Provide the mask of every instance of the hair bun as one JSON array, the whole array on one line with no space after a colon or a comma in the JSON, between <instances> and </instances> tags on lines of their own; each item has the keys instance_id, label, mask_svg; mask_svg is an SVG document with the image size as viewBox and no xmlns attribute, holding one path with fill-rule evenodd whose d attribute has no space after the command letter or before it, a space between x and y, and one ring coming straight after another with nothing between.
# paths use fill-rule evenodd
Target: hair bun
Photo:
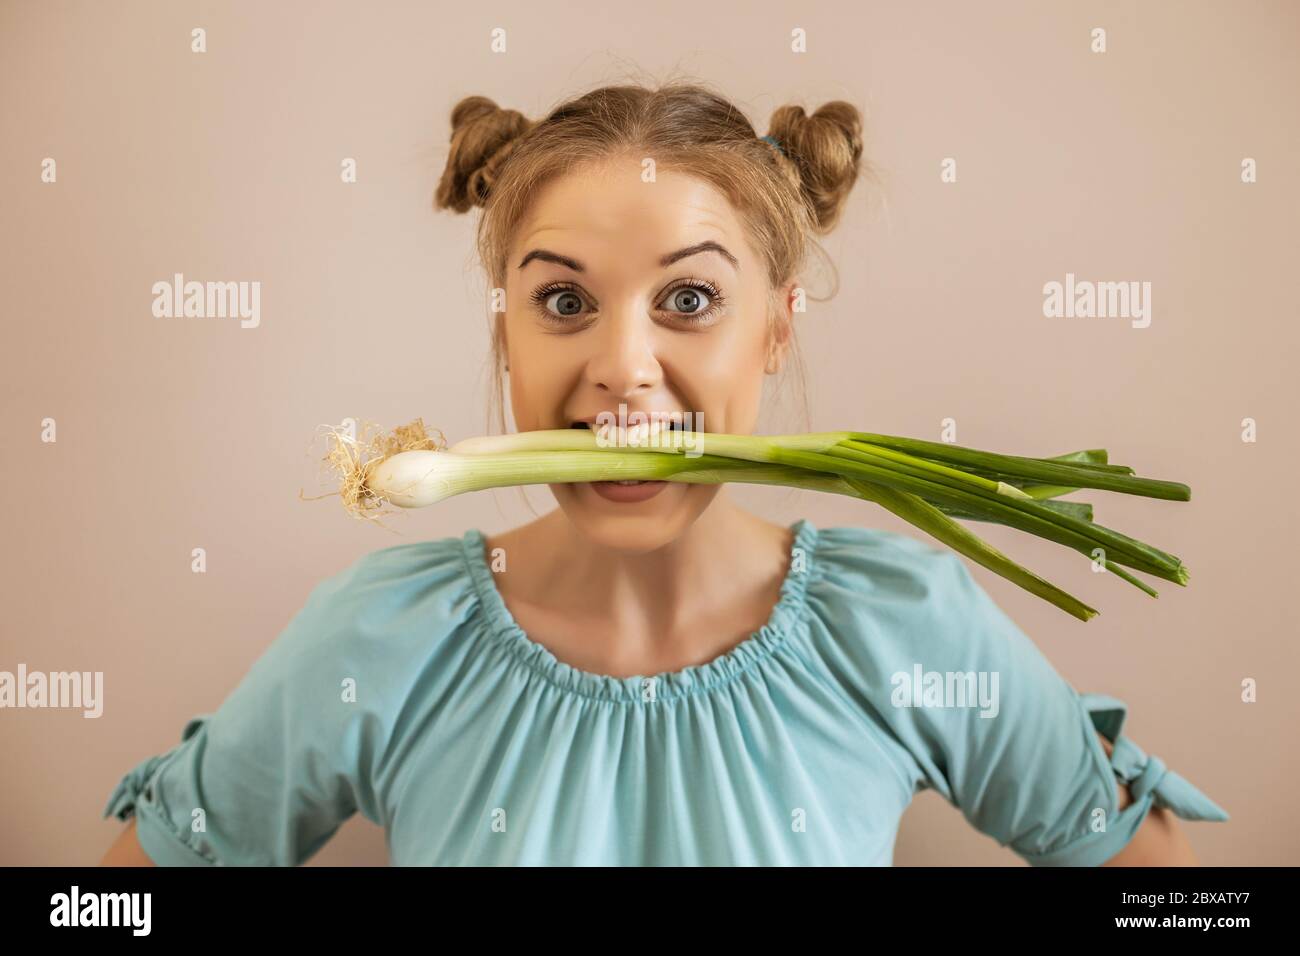
<instances>
[{"instance_id":1,"label":"hair bun","mask_svg":"<svg viewBox=\"0 0 1300 956\"><path fill-rule=\"evenodd\" d=\"M809 117L799 105L782 106L775 111L770 122L769 135L779 141L783 152L795 165L805 197L808 201L819 232L827 232L837 223L848 195L861 172L864 147L862 114L854 105L845 101L832 101L820 107Z\"/></svg>"},{"instance_id":2,"label":"hair bun","mask_svg":"<svg viewBox=\"0 0 1300 956\"><path fill-rule=\"evenodd\" d=\"M534 124L518 111L500 108L492 99L481 96L469 96L457 103L451 113L451 142L446 166L436 191L434 204L436 209L449 208L462 214L473 207L485 205L499 168L513 150L515 144Z\"/></svg>"}]
</instances>

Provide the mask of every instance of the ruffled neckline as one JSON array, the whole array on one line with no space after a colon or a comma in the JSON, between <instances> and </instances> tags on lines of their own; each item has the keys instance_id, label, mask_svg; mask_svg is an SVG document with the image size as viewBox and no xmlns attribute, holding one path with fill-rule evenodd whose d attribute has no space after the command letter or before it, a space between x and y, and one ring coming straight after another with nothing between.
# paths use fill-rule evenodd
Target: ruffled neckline
<instances>
[{"instance_id":1,"label":"ruffled neckline","mask_svg":"<svg viewBox=\"0 0 1300 956\"><path fill-rule=\"evenodd\" d=\"M486 618L488 636L501 648L548 681L570 693L589 698L634 704L650 704L707 692L729 682L768 658L806 615L808 582L817 569L818 529L806 519L800 519L788 527L794 534L790 552L790 561L775 604L766 623L734 648L706 663L654 675L635 675L621 678L576 668L559 660L547 648L529 637L514 619L498 589L486 558L484 534L473 527L462 535L463 554L481 610ZM802 553L803 563L797 568L796 555ZM653 686L653 699L648 699L648 687Z\"/></svg>"}]
</instances>

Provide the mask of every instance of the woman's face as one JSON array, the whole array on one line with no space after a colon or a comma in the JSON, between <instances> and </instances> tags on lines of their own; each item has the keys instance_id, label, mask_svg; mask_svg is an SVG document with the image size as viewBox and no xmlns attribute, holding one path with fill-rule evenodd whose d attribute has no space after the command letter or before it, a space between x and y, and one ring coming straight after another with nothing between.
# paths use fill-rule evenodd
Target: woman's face
<instances>
[{"instance_id":1,"label":"woman's face","mask_svg":"<svg viewBox=\"0 0 1300 956\"><path fill-rule=\"evenodd\" d=\"M751 248L727 198L701 179L661 170L654 182L643 182L641 160L628 158L588 166L547 184L520 225L508 255L504 331L513 415L518 430L563 429L599 415L640 412L683 413L688 426L703 432L751 433L758 415L764 375L784 353L786 336L773 341L769 334L770 291L765 265ZM676 538L696 520L717 493L718 487L666 481L634 491L574 482L549 485L559 504L585 535L609 547L638 552L653 550ZM777 320L788 319L788 299Z\"/></svg>"}]
</instances>

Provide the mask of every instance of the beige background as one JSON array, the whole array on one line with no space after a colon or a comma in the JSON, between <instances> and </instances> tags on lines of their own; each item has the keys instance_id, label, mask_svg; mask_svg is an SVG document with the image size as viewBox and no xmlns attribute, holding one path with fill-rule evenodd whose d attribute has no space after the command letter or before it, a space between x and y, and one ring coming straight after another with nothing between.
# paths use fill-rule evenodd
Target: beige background
<instances>
[{"instance_id":1,"label":"beige background","mask_svg":"<svg viewBox=\"0 0 1300 956\"><path fill-rule=\"evenodd\" d=\"M122 826L99 816L122 773L175 744L190 715L213 711L319 582L366 552L406 540L506 529L532 517L514 489L401 515L403 539L347 518L335 500L300 503L297 492L320 493L311 444L316 425L353 416L392 425L420 415L454 439L484 432L487 341L483 282L471 256L474 219L431 210L455 101L476 92L533 116L600 81L684 73L714 83L747 112L761 135L775 106L847 98L868 113L870 158L884 170L883 193L856 192L841 228L824 242L843 279L838 296L802 317L814 425L937 438L944 417L956 418L959 444L1041 456L1102 445L1141 474L1186 481L1195 498L1184 504L1091 493L1100 520L1184 557L1194 578L1188 590L1162 583L1160 601L1088 572L1071 551L1004 529L980 526L988 539L1103 610L1084 625L977 566L973 573L1078 689L1121 696L1132 707L1127 732L1229 810L1229 824L1183 824L1205 864L1296 864L1297 661L1295 468L1296 243L1300 7L1291 3L618 4L185 3L6 2L0 6L4 451L7 488L1 669L104 671L105 716L92 721L70 711L0 710L0 864L94 863ZM1020 865L931 792L904 816L896 863ZM152 318L150 285L178 271L193 279L262 282L262 323ZM1146 330L1119 319L1044 319L1041 286L1070 272L1083 279L1151 281L1155 314ZM736 493L769 519L911 529L872 505L751 487ZM312 863L385 863L383 832L356 816ZM1108 53L1089 52L1092 27L1108 29ZM208 53L189 52L192 27L207 28ZM340 183L342 158L357 158L359 183ZM507 29L508 53L489 52L491 28ZM959 182L941 184L938 164L957 158ZM1242 157L1258 160L1259 182L1240 182ZM808 53L789 52L792 28L807 29ZM193 547L207 549L208 573L190 573ZM57 444L38 440L44 417L57 420ZM57 159L57 184L39 181L44 157ZM1258 420L1258 442L1242 443L1242 418ZM1258 680L1258 703L1240 702L1245 678ZM528 495L539 514L554 505L544 488Z\"/></svg>"}]
</instances>

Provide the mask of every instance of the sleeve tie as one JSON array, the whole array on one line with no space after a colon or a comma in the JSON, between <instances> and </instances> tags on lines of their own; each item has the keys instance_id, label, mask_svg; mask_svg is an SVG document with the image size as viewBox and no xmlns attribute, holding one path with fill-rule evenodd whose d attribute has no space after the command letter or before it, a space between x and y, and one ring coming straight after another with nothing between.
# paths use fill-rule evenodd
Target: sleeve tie
<instances>
[{"instance_id":1,"label":"sleeve tie","mask_svg":"<svg viewBox=\"0 0 1300 956\"><path fill-rule=\"evenodd\" d=\"M1158 756L1146 754L1136 743L1121 733L1127 707L1120 701L1107 695L1083 694L1082 698L1095 727L1112 743L1111 765L1118 777L1129 786L1135 806L1149 801L1154 806L1171 809L1177 816L1190 820L1225 821L1229 819L1228 814L1188 780L1169 768Z\"/></svg>"}]
</instances>

